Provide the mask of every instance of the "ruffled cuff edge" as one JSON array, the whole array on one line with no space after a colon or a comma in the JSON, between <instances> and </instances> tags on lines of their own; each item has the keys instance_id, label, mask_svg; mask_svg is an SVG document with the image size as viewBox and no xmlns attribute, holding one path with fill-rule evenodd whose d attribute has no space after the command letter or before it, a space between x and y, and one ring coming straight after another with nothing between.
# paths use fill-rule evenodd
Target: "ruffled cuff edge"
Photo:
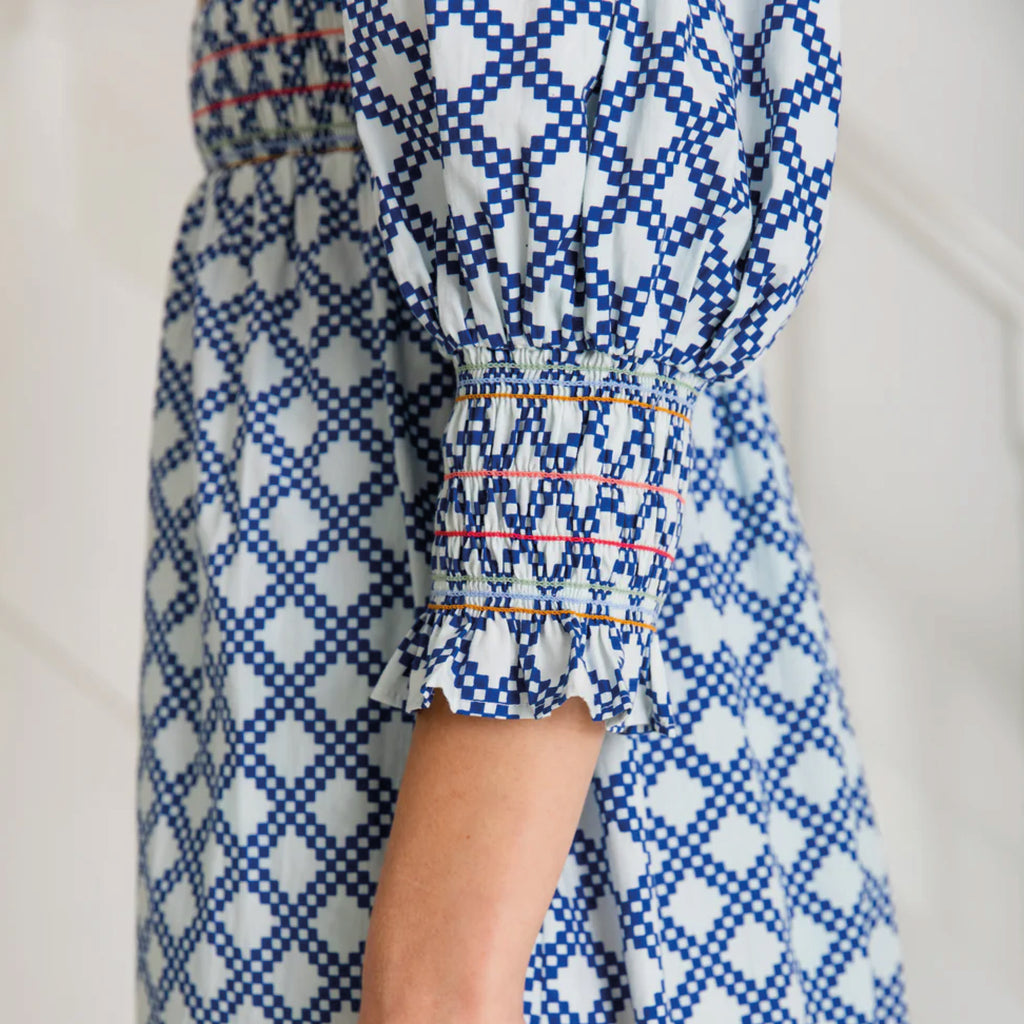
<instances>
[{"instance_id":1,"label":"ruffled cuff edge","mask_svg":"<svg viewBox=\"0 0 1024 1024\"><path fill-rule=\"evenodd\" d=\"M432 606L419 613L370 691L371 699L411 714L432 704L434 690L440 690L454 713L502 720L545 718L573 696L583 698L593 719L605 722L607 732L678 734L677 717L669 702L666 674L655 630L641 624L563 614L513 613L497 608L440 608Z\"/></svg>"}]
</instances>

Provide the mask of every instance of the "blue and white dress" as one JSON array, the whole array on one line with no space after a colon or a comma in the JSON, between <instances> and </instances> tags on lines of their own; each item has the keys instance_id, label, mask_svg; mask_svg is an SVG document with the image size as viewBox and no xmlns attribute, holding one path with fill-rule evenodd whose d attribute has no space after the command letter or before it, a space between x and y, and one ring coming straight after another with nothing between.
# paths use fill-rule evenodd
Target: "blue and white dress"
<instances>
[{"instance_id":1,"label":"blue and white dress","mask_svg":"<svg viewBox=\"0 0 1024 1024\"><path fill-rule=\"evenodd\" d=\"M357 1018L366 927L416 712L440 690L458 713L505 718L540 717L577 695L608 728L575 837L532 955L523 1003L528 1024L895 1024L906 1020L900 945L880 841L785 460L757 361L794 310L818 253L827 218L842 85L837 0L207 0L192 22L190 86L195 135L206 171L186 202L169 278L154 400L138 762L137 1024L353 1023Z\"/></svg>"}]
</instances>

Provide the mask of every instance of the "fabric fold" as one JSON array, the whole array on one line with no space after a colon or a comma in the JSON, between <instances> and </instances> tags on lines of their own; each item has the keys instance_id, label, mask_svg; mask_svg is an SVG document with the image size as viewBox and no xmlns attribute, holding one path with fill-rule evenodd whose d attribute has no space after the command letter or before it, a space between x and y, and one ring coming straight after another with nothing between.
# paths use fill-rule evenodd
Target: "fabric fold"
<instances>
[{"instance_id":1,"label":"fabric fold","mask_svg":"<svg viewBox=\"0 0 1024 1024\"><path fill-rule=\"evenodd\" d=\"M455 713L499 719L537 719L546 717L573 697L581 697L594 720L604 721L608 732L649 732L679 734L655 633L645 626L583 619L559 611L509 614L501 607L465 605L461 606L430 606L419 614L369 693L373 700L411 712L432 706L435 690L440 690Z\"/></svg>"},{"instance_id":2,"label":"fabric fold","mask_svg":"<svg viewBox=\"0 0 1024 1024\"><path fill-rule=\"evenodd\" d=\"M543 717L573 695L583 697L593 717L607 722L610 731L670 731L671 722L654 635L668 571L678 551L691 446L690 411L699 389L670 381L648 368L624 372L599 353L555 358L522 348L500 354L481 347L468 349L458 369L456 391L443 442L443 477L436 505L431 556L432 581L428 601L370 694L376 699L412 710L430 705L433 688L441 687L452 707L467 714L504 718Z\"/></svg>"},{"instance_id":3,"label":"fabric fold","mask_svg":"<svg viewBox=\"0 0 1024 1024\"><path fill-rule=\"evenodd\" d=\"M655 627L682 520L689 460L688 407L704 388L750 372L794 310L819 252L830 201L842 80L836 0L782 5L749 2L737 10L643 0L615 6L601 0L401 4L362 0L345 6L352 113L372 184L378 230L403 298L433 344L457 368L458 392L444 442L445 477L437 501L431 558L436 583L432 606L498 608L504 616L623 620L628 628ZM554 587L567 592L553 607L548 601Z\"/></svg>"}]
</instances>

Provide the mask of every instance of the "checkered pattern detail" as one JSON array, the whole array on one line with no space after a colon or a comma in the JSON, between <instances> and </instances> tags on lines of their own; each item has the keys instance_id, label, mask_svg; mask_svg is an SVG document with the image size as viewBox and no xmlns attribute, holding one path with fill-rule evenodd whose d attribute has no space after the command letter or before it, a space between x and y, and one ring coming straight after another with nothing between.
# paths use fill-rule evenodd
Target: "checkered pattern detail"
<instances>
[{"instance_id":1,"label":"checkered pattern detail","mask_svg":"<svg viewBox=\"0 0 1024 1024\"><path fill-rule=\"evenodd\" d=\"M413 714L369 698L372 686L435 589L479 587L484 567L434 565L435 521L452 423L475 429L485 411L455 401L468 374L489 377L496 369L475 363L459 377L402 295L376 222L372 169L361 150L283 154L274 149L220 161L187 198L169 270L153 406L142 657L139 682L137 960L137 1024L356 1024L366 929L413 726ZM606 736L573 841L529 963L523 1002L527 1024L694 1021L700 1024L906 1024L901 953L879 836L779 438L756 365L743 378L711 384L693 399L679 550L660 587L661 608L649 662L658 661L674 734L648 729ZM197 16L193 60L226 49L233 77L197 100L198 107L245 95L265 37L312 25L338 7L305 0L210 0ZM280 78L284 68L317 67L315 36L275 42L285 56L266 87L319 85L324 77ZM621 579L600 592L591 578L584 588L646 616L643 587ZM550 658L565 630L529 642L533 658ZM481 713L501 713L485 678L478 685ZM280 109L276 129L298 126L298 109ZM624 374L603 369L594 394ZM493 616L493 622L534 623L540 618Z\"/></svg>"},{"instance_id":2,"label":"checkered pattern detail","mask_svg":"<svg viewBox=\"0 0 1024 1024\"><path fill-rule=\"evenodd\" d=\"M391 660L370 696L412 710L429 705L438 687L454 711L498 717L542 717L576 694L612 729L673 728L660 663L650 652L668 571L678 549L690 445L690 412L698 390L616 372L607 358L591 358L586 364L538 358L520 348L488 364L489 349L466 350L443 450L445 474L436 512L432 563L434 583L428 605Z\"/></svg>"},{"instance_id":3,"label":"checkered pattern detail","mask_svg":"<svg viewBox=\"0 0 1024 1024\"><path fill-rule=\"evenodd\" d=\"M695 391L646 385L632 378L603 379L603 373L563 372L556 362L523 374L511 359L503 369L461 375L443 447L445 478L437 506L434 568L446 574L478 571L493 580L486 592L448 585L431 593L436 601L465 597L502 600L509 590L500 580L511 575L546 589L566 586L593 594L591 610L654 626L662 603L664 578L678 548L691 436L689 425ZM612 586L625 586L636 596L632 601L613 596Z\"/></svg>"},{"instance_id":4,"label":"checkered pattern detail","mask_svg":"<svg viewBox=\"0 0 1024 1024\"><path fill-rule=\"evenodd\" d=\"M638 407L598 405L612 387L589 378L582 368L601 359L623 394L692 389L741 375L769 345L798 302L819 249L830 193L842 85L834 0L739 5L665 4L659 0L503 3L498 0L428 0L423 4L356 0L346 5L353 114L372 175L379 225L402 294L422 326L474 388L472 365L498 364L469 406L457 409L446 439L446 465L540 472L561 465L562 479L477 475L446 479L436 512L435 573L479 577L472 585L438 586L371 695L412 710L429 705L437 687L459 711L531 717L554 708L573 686L610 728L672 728L659 666L650 662L642 627L657 617L666 562L673 558L681 504L659 491L612 496L603 476L653 483L685 480L686 439L673 440L669 465L657 464L667 449L656 441L643 453L645 431L657 437L657 413L641 425ZM558 389L558 373L573 375L577 407L509 396L500 366L547 364L548 386ZM606 586L648 593L646 618L630 599L612 602ZM530 647L539 636L560 641L561 657L530 658ZM495 622L511 616L558 616L558 622ZM565 581L577 587L560 595L552 585Z\"/></svg>"},{"instance_id":5,"label":"checkered pattern detail","mask_svg":"<svg viewBox=\"0 0 1024 1024\"><path fill-rule=\"evenodd\" d=\"M281 155L353 148L357 143L350 105L350 87L342 8L336 4L267 4L206 2L192 23L189 87L195 142L208 171Z\"/></svg>"},{"instance_id":6,"label":"checkered pattern detail","mask_svg":"<svg viewBox=\"0 0 1024 1024\"><path fill-rule=\"evenodd\" d=\"M403 295L434 340L454 357L469 346L606 352L628 369L652 362L711 381L736 377L768 346L792 313L819 252L831 189L842 81L837 0L776 0L749 2L576 0L572 3L490 0L354 0L347 4L354 116L378 194L380 224Z\"/></svg>"}]
</instances>

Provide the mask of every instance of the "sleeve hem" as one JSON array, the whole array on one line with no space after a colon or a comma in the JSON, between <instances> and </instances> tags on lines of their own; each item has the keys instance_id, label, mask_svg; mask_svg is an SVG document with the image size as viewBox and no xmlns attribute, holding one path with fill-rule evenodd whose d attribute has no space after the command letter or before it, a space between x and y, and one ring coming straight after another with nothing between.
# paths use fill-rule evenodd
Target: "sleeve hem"
<instances>
[{"instance_id":1,"label":"sleeve hem","mask_svg":"<svg viewBox=\"0 0 1024 1024\"><path fill-rule=\"evenodd\" d=\"M575 695L584 701L593 720L605 722L606 731L614 733L656 732L671 735L679 732L677 712L670 704L664 667L654 630L583 619L577 616L506 615L499 609L429 609L421 612L370 692L371 699L411 714L432 704L435 690L440 690L454 713L504 720L545 718Z\"/></svg>"},{"instance_id":2,"label":"sleeve hem","mask_svg":"<svg viewBox=\"0 0 1024 1024\"><path fill-rule=\"evenodd\" d=\"M464 362L443 444L443 479L436 507L431 555L432 583L428 601L370 693L376 700L411 711L428 706L438 687L456 712L499 718L541 718L573 696L581 696L594 719L606 721L608 731L671 731L675 710L669 707L655 632L670 567L679 548L691 447L690 417L697 390L653 382L609 362L605 353L590 352L584 361L527 350L491 351Z\"/></svg>"}]
</instances>

